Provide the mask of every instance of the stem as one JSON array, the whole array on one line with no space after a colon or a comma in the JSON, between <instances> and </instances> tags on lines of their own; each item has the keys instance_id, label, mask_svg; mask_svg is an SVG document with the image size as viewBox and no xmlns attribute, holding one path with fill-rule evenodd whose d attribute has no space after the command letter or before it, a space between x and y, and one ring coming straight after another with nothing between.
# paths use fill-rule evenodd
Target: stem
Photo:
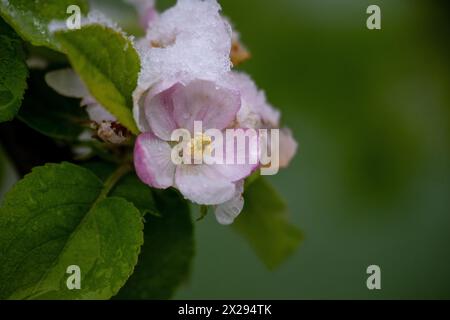
<instances>
[{"instance_id":1,"label":"stem","mask_svg":"<svg viewBox=\"0 0 450 320\"><path fill-rule=\"evenodd\" d=\"M130 163L126 162L127 163L124 163L115 170L108 178L105 182L102 190L99 196L96 201L96 203L97 203L105 199L120 179L129 172L130 172L132 168Z\"/></svg>"}]
</instances>

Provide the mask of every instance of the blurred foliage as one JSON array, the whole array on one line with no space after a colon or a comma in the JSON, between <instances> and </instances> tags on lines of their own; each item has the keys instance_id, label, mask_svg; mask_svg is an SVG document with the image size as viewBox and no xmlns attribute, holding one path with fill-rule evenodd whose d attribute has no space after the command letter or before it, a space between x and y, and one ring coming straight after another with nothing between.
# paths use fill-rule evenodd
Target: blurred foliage
<instances>
[{"instance_id":1,"label":"blurred foliage","mask_svg":"<svg viewBox=\"0 0 450 320\"><path fill-rule=\"evenodd\" d=\"M280 266L289 257L298 250L298 247L303 238L301 231L289 223L290 216L288 208L282 198L277 192L264 178L260 177L250 183L246 183L246 187L244 195L245 202L244 209L236 220L233 226L250 244L261 259L269 269L273 270Z\"/></svg>"},{"instance_id":2,"label":"blurred foliage","mask_svg":"<svg viewBox=\"0 0 450 320\"><path fill-rule=\"evenodd\" d=\"M190 213L189 205L177 191L171 189L164 191L154 191L154 197L160 216L145 215L144 242L138 262L133 273L126 284L119 292L116 298L125 300L142 299L168 299L172 297L180 285L188 280L190 273L195 250L195 232Z\"/></svg>"},{"instance_id":3,"label":"blurred foliage","mask_svg":"<svg viewBox=\"0 0 450 320\"><path fill-rule=\"evenodd\" d=\"M270 179L287 199L292 218L305 234L305 240L300 249L288 263L274 273L265 272L238 237L214 224L211 218L197 227L199 248L191 286L177 296L184 298L450 298L450 252L446 249L450 241L450 197L450 113L449 44L448 2L431 2L409 0L377 1L382 11L382 31L371 31L366 28L366 9L373 1L349 0L282 0L275 2L267 0L225 1L220 2L254 57L242 66L266 92L270 101L282 110L284 123L291 127L300 145L299 153L291 167ZM372 264L380 265L382 272L382 290L377 293L366 289L366 268Z\"/></svg>"}]
</instances>

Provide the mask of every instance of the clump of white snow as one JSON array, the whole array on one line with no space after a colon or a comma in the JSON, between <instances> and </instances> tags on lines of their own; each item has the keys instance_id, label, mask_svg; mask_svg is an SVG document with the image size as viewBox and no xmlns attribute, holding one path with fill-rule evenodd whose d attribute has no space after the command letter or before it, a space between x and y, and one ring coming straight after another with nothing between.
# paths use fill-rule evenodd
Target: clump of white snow
<instances>
[{"instance_id":1,"label":"clump of white snow","mask_svg":"<svg viewBox=\"0 0 450 320\"><path fill-rule=\"evenodd\" d=\"M229 56L231 48L231 39L232 31L230 25L220 14L221 7L216 0L179 0L175 6L161 14L158 20L150 27L144 46L140 51L142 56L142 70L139 83L141 87L146 87L154 81L162 78L167 79L183 73L188 74L194 78L213 80L219 75L230 71L231 65Z\"/></svg>"}]
</instances>

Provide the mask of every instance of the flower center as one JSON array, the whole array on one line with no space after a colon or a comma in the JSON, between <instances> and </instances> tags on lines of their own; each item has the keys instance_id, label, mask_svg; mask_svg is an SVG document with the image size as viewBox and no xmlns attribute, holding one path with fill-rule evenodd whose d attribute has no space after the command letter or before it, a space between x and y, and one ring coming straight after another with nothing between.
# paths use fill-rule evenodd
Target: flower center
<instances>
[{"instance_id":1,"label":"flower center","mask_svg":"<svg viewBox=\"0 0 450 320\"><path fill-rule=\"evenodd\" d=\"M212 141L211 137L208 136L202 133L198 134L195 134L195 137L191 139L187 146L187 150L192 159L197 160L202 160L204 154L209 155L211 155L211 147Z\"/></svg>"}]
</instances>

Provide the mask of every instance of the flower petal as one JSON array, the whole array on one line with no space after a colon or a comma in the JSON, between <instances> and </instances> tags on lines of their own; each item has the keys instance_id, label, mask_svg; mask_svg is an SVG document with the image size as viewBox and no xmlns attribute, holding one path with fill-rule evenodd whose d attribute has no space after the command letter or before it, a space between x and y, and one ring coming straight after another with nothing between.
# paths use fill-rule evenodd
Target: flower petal
<instances>
[{"instance_id":1,"label":"flower petal","mask_svg":"<svg viewBox=\"0 0 450 320\"><path fill-rule=\"evenodd\" d=\"M174 109L172 96L175 91L183 85L180 84L176 84L169 89L160 93L153 97L151 97L148 95L145 101L145 115L148 123L151 129L155 135L162 139L166 141L170 141L171 135L174 130L177 129L177 125L173 116Z\"/></svg>"},{"instance_id":2,"label":"flower petal","mask_svg":"<svg viewBox=\"0 0 450 320\"><path fill-rule=\"evenodd\" d=\"M237 118L240 127L249 128L269 127L271 128L278 127L280 119L280 112L272 107L267 101L264 91L259 90L252 78L245 73L237 72L230 72L224 80L229 86L234 87L240 92L242 99L242 107L239 111Z\"/></svg>"},{"instance_id":3,"label":"flower petal","mask_svg":"<svg viewBox=\"0 0 450 320\"><path fill-rule=\"evenodd\" d=\"M169 144L161 140L151 133L144 133L139 136L136 141L134 153L134 162L137 175L142 181L152 187L160 189L165 189L170 187L173 185L175 172L175 166L172 162L171 157L171 148Z\"/></svg>"},{"instance_id":4,"label":"flower petal","mask_svg":"<svg viewBox=\"0 0 450 320\"><path fill-rule=\"evenodd\" d=\"M296 153L298 148L298 145L294 138L290 129L285 128L281 130L280 131L280 144L279 148L280 148L279 152L280 152L279 164L281 168L284 168L288 166L291 160L292 160Z\"/></svg>"},{"instance_id":5,"label":"flower petal","mask_svg":"<svg viewBox=\"0 0 450 320\"><path fill-rule=\"evenodd\" d=\"M194 121L202 121L203 130L214 129L222 130L230 125L234 120L241 106L240 101L240 96L238 92L221 87L210 81L196 80L191 82L183 88L179 87L173 94L174 112L174 116L177 123L180 128L187 129L193 133L194 127Z\"/></svg>"},{"instance_id":6,"label":"flower petal","mask_svg":"<svg viewBox=\"0 0 450 320\"><path fill-rule=\"evenodd\" d=\"M215 214L217 222L223 225L231 225L241 212L244 206L243 189L243 180L236 185L236 193L234 197L230 200L224 203L217 206L215 210Z\"/></svg>"},{"instance_id":7,"label":"flower petal","mask_svg":"<svg viewBox=\"0 0 450 320\"><path fill-rule=\"evenodd\" d=\"M258 162L257 164L234 165L220 164L210 165L211 169L215 171L219 174L224 177L228 180L234 182L238 181L247 177L251 175L251 173L259 166Z\"/></svg>"},{"instance_id":8,"label":"flower petal","mask_svg":"<svg viewBox=\"0 0 450 320\"><path fill-rule=\"evenodd\" d=\"M175 178L175 183L177 187L186 199L201 205L215 205L223 203L230 200L234 196L236 188L234 183L225 178L220 174L207 165L181 165L177 167Z\"/></svg>"},{"instance_id":9,"label":"flower petal","mask_svg":"<svg viewBox=\"0 0 450 320\"><path fill-rule=\"evenodd\" d=\"M118 121L117 120L115 116L114 116L106 110L103 106L96 102L96 100L89 96L89 97L83 99L81 103L81 104L86 106L86 110L89 116L89 119L97 123L101 123L105 121L110 122Z\"/></svg>"},{"instance_id":10,"label":"flower petal","mask_svg":"<svg viewBox=\"0 0 450 320\"><path fill-rule=\"evenodd\" d=\"M75 98L83 98L90 95L89 92L84 84L77 74L71 69L62 69L58 70L49 72L45 75L45 80L48 85L53 89L60 94L64 96Z\"/></svg>"},{"instance_id":11,"label":"flower petal","mask_svg":"<svg viewBox=\"0 0 450 320\"><path fill-rule=\"evenodd\" d=\"M212 164L211 167L229 180L234 182L248 177L259 165L259 140L257 130L249 129L227 129L226 132L225 141L223 147L222 164ZM231 163L227 162L229 157L232 161ZM229 146L233 149L228 150L227 146ZM229 154L230 151L235 154Z\"/></svg>"}]
</instances>

